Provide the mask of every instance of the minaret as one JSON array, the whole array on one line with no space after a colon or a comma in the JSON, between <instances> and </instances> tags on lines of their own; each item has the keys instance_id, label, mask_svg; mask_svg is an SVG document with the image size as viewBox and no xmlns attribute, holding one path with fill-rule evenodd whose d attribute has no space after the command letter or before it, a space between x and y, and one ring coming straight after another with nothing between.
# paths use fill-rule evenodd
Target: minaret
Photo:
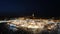
<instances>
[{"instance_id":1,"label":"minaret","mask_svg":"<svg viewBox=\"0 0 60 34\"><path fill-rule=\"evenodd\" d=\"M34 17L34 13L33 12L32 17Z\"/></svg>"},{"instance_id":2,"label":"minaret","mask_svg":"<svg viewBox=\"0 0 60 34\"><path fill-rule=\"evenodd\" d=\"M33 12L32 17L33 19L35 16Z\"/></svg>"}]
</instances>

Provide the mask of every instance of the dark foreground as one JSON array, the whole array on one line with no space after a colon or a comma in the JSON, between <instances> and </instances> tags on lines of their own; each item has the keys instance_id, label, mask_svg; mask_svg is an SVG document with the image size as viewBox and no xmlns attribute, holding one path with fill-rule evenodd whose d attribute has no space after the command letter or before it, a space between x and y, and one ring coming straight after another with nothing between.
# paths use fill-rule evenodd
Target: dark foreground
<instances>
[{"instance_id":1,"label":"dark foreground","mask_svg":"<svg viewBox=\"0 0 60 34\"><path fill-rule=\"evenodd\" d=\"M5 23L0 23L0 34L32 34L34 33L23 30L19 29L20 30L14 31L9 29L7 24ZM54 29L56 30L50 30L52 31L46 30L45 30L37 34L60 34L60 29L58 28Z\"/></svg>"}]
</instances>

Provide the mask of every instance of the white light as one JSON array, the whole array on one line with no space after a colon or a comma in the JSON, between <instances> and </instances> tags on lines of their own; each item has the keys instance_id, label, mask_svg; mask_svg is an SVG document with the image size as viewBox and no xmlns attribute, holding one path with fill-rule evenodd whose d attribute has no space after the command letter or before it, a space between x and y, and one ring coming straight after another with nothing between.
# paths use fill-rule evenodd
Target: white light
<instances>
[{"instance_id":1,"label":"white light","mask_svg":"<svg viewBox=\"0 0 60 34\"><path fill-rule=\"evenodd\" d=\"M36 26L29 25L28 28L38 28L40 27Z\"/></svg>"}]
</instances>

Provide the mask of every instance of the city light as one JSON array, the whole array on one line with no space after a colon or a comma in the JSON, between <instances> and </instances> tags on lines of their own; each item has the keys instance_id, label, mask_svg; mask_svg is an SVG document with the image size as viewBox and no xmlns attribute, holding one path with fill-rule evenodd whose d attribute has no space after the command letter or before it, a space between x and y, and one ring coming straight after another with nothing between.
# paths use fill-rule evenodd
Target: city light
<instances>
[{"instance_id":1,"label":"city light","mask_svg":"<svg viewBox=\"0 0 60 34\"><path fill-rule=\"evenodd\" d=\"M37 30L40 31L44 30L44 28L47 24L48 28L47 26L47 29L51 30L55 28L56 24L57 23L53 20L50 20L46 19L48 20L42 19L31 19L25 18L27 19L21 18L14 20L9 20L9 23L6 24L12 24L17 25L14 27L19 28L23 28L23 30L29 31L30 30L36 33ZM54 23L53 24L53 25L50 24ZM48 25L48 24L49 24L50 25Z\"/></svg>"}]
</instances>

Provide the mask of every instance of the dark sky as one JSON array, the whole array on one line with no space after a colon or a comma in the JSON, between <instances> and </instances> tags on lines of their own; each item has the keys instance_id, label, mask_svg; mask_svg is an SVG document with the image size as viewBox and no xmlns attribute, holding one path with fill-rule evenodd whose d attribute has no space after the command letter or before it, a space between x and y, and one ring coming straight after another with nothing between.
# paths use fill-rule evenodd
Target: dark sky
<instances>
[{"instance_id":1,"label":"dark sky","mask_svg":"<svg viewBox=\"0 0 60 34\"><path fill-rule=\"evenodd\" d=\"M22 16L23 14L23 16L27 15L31 15L34 11L37 17L38 16L60 16L59 10L60 12L59 5L60 4L58 0L51 0L53 1L49 0L0 0L0 16Z\"/></svg>"}]
</instances>

